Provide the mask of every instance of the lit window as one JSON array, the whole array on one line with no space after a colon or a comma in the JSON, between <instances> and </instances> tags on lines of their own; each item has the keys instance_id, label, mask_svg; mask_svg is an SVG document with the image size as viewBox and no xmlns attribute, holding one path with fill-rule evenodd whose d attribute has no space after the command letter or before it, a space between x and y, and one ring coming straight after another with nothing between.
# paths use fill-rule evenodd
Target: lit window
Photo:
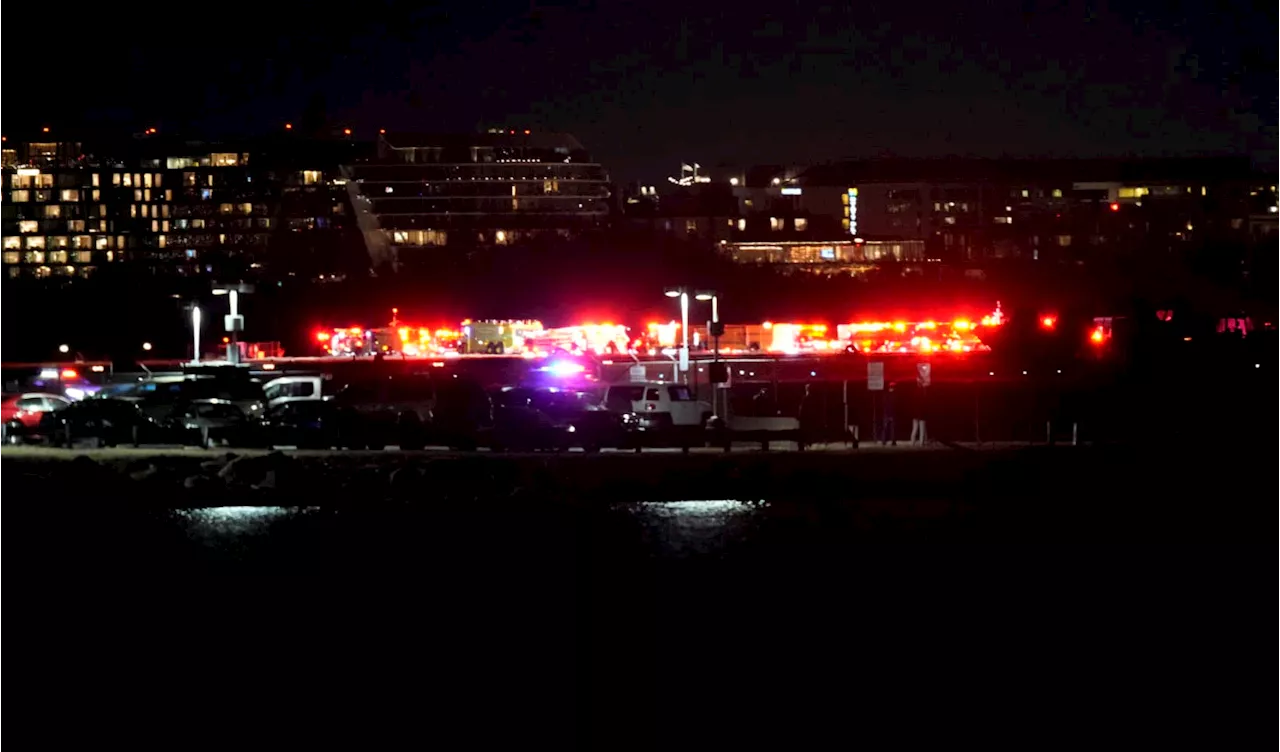
<instances>
[{"instance_id":1,"label":"lit window","mask_svg":"<svg viewBox=\"0 0 1280 752\"><path fill-rule=\"evenodd\" d=\"M151 173L147 173L143 175L143 186L148 189L152 187L153 181L153 177Z\"/></svg>"},{"instance_id":2,"label":"lit window","mask_svg":"<svg viewBox=\"0 0 1280 752\"><path fill-rule=\"evenodd\" d=\"M100 174L94 172L91 177L91 185L94 187L99 187L100 183Z\"/></svg>"},{"instance_id":3,"label":"lit window","mask_svg":"<svg viewBox=\"0 0 1280 752\"><path fill-rule=\"evenodd\" d=\"M241 203L239 207L240 212L247 215L253 213L253 205L250 203Z\"/></svg>"},{"instance_id":4,"label":"lit window","mask_svg":"<svg viewBox=\"0 0 1280 752\"><path fill-rule=\"evenodd\" d=\"M112 173L112 186L121 186L121 174L117 173Z\"/></svg>"},{"instance_id":5,"label":"lit window","mask_svg":"<svg viewBox=\"0 0 1280 752\"><path fill-rule=\"evenodd\" d=\"M5 251L3 254L3 263L8 264L15 264L19 263L20 256L18 252L14 251Z\"/></svg>"},{"instance_id":6,"label":"lit window","mask_svg":"<svg viewBox=\"0 0 1280 752\"><path fill-rule=\"evenodd\" d=\"M196 178L196 172L183 172L183 184L186 186L196 186L197 183Z\"/></svg>"},{"instance_id":7,"label":"lit window","mask_svg":"<svg viewBox=\"0 0 1280 752\"><path fill-rule=\"evenodd\" d=\"M52 204L44 207L44 216L47 218L60 218L62 215L61 206L56 204Z\"/></svg>"},{"instance_id":8,"label":"lit window","mask_svg":"<svg viewBox=\"0 0 1280 752\"><path fill-rule=\"evenodd\" d=\"M170 228L170 224L169 220L161 220L161 232L169 232Z\"/></svg>"},{"instance_id":9,"label":"lit window","mask_svg":"<svg viewBox=\"0 0 1280 752\"><path fill-rule=\"evenodd\" d=\"M779 231L783 229L785 224L783 218L774 217L770 217L770 226L771 230L775 231Z\"/></svg>"},{"instance_id":10,"label":"lit window","mask_svg":"<svg viewBox=\"0 0 1280 752\"><path fill-rule=\"evenodd\" d=\"M160 188L162 185L162 173L156 173L154 176L153 187Z\"/></svg>"},{"instance_id":11,"label":"lit window","mask_svg":"<svg viewBox=\"0 0 1280 752\"><path fill-rule=\"evenodd\" d=\"M140 207L140 212L141 216L145 218L149 216L149 206L143 203Z\"/></svg>"},{"instance_id":12,"label":"lit window","mask_svg":"<svg viewBox=\"0 0 1280 752\"><path fill-rule=\"evenodd\" d=\"M151 231L154 233L159 231L159 221L153 219L151 225Z\"/></svg>"},{"instance_id":13,"label":"lit window","mask_svg":"<svg viewBox=\"0 0 1280 752\"><path fill-rule=\"evenodd\" d=\"M236 166L239 161L239 155L232 153L216 153L211 155L211 164L216 167L223 167Z\"/></svg>"},{"instance_id":14,"label":"lit window","mask_svg":"<svg viewBox=\"0 0 1280 752\"><path fill-rule=\"evenodd\" d=\"M807 229L807 218L794 218L794 227L796 231L802 232Z\"/></svg>"},{"instance_id":15,"label":"lit window","mask_svg":"<svg viewBox=\"0 0 1280 752\"><path fill-rule=\"evenodd\" d=\"M92 261L92 251L77 251L74 255L74 262L82 264L86 264Z\"/></svg>"},{"instance_id":16,"label":"lit window","mask_svg":"<svg viewBox=\"0 0 1280 752\"><path fill-rule=\"evenodd\" d=\"M143 196L142 200L149 202L151 201L151 189L148 188L143 190Z\"/></svg>"},{"instance_id":17,"label":"lit window","mask_svg":"<svg viewBox=\"0 0 1280 752\"><path fill-rule=\"evenodd\" d=\"M83 232L85 229L85 221L78 219L76 220L69 220L67 223L67 229L72 232Z\"/></svg>"},{"instance_id":18,"label":"lit window","mask_svg":"<svg viewBox=\"0 0 1280 752\"><path fill-rule=\"evenodd\" d=\"M1012 224L1012 218L1008 216L995 216L994 219L995 223L1002 224Z\"/></svg>"},{"instance_id":19,"label":"lit window","mask_svg":"<svg viewBox=\"0 0 1280 752\"><path fill-rule=\"evenodd\" d=\"M99 217L107 217L107 206L104 204L98 206L99 212Z\"/></svg>"},{"instance_id":20,"label":"lit window","mask_svg":"<svg viewBox=\"0 0 1280 752\"><path fill-rule=\"evenodd\" d=\"M740 231L745 231L746 227L746 222L745 218L741 218L737 220L737 229Z\"/></svg>"},{"instance_id":21,"label":"lit window","mask_svg":"<svg viewBox=\"0 0 1280 752\"><path fill-rule=\"evenodd\" d=\"M1063 191L1060 189L1052 189L1052 198L1063 198Z\"/></svg>"},{"instance_id":22,"label":"lit window","mask_svg":"<svg viewBox=\"0 0 1280 752\"><path fill-rule=\"evenodd\" d=\"M100 201L100 189L93 189L92 192L91 197L94 202Z\"/></svg>"},{"instance_id":23,"label":"lit window","mask_svg":"<svg viewBox=\"0 0 1280 752\"><path fill-rule=\"evenodd\" d=\"M21 203L30 201L30 192L27 190L12 190L10 201Z\"/></svg>"},{"instance_id":24,"label":"lit window","mask_svg":"<svg viewBox=\"0 0 1280 752\"><path fill-rule=\"evenodd\" d=\"M10 177L10 188L31 188L33 183L32 177L28 175L16 175L16 174Z\"/></svg>"},{"instance_id":25,"label":"lit window","mask_svg":"<svg viewBox=\"0 0 1280 752\"><path fill-rule=\"evenodd\" d=\"M1021 192L1021 197L1024 198L1029 198L1030 196L1030 191L1027 189L1022 189Z\"/></svg>"},{"instance_id":26,"label":"lit window","mask_svg":"<svg viewBox=\"0 0 1280 752\"><path fill-rule=\"evenodd\" d=\"M220 213L225 214L231 214L234 210L233 204L229 203L222 203L219 207Z\"/></svg>"},{"instance_id":27,"label":"lit window","mask_svg":"<svg viewBox=\"0 0 1280 752\"><path fill-rule=\"evenodd\" d=\"M80 250L92 249L92 238L88 235L78 235L72 237L71 242L72 248Z\"/></svg>"},{"instance_id":28,"label":"lit window","mask_svg":"<svg viewBox=\"0 0 1280 752\"><path fill-rule=\"evenodd\" d=\"M38 232L39 226L38 221L32 220L19 221L19 232L26 234Z\"/></svg>"},{"instance_id":29,"label":"lit window","mask_svg":"<svg viewBox=\"0 0 1280 752\"><path fill-rule=\"evenodd\" d=\"M138 215L138 206L135 204L130 204L130 217L135 219Z\"/></svg>"},{"instance_id":30,"label":"lit window","mask_svg":"<svg viewBox=\"0 0 1280 752\"><path fill-rule=\"evenodd\" d=\"M1063 247L1070 246L1072 242L1072 236L1068 235L1060 235L1056 237L1056 241L1058 245Z\"/></svg>"},{"instance_id":31,"label":"lit window","mask_svg":"<svg viewBox=\"0 0 1280 752\"><path fill-rule=\"evenodd\" d=\"M21 247L21 238L14 236L5 236L3 240L3 247L6 249L16 249Z\"/></svg>"},{"instance_id":32,"label":"lit window","mask_svg":"<svg viewBox=\"0 0 1280 752\"><path fill-rule=\"evenodd\" d=\"M45 255L43 251L37 251L28 251L24 256L24 263L32 263L41 264L45 262Z\"/></svg>"},{"instance_id":33,"label":"lit window","mask_svg":"<svg viewBox=\"0 0 1280 752\"><path fill-rule=\"evenodd\" d=\"M42 174L35 176L36 184L36 188L41 188L48 189L53 187L53 175L48 173L42 173Z\"/></svg>"},{"instance_id":34,"label":"lit window","mask_svg":"<svg viewBox=\"0 0 1280 752\"><path fill-rule=\"evenodd\" d=\"M34 271L35 276L38 278L48 278L51 274L51 269L47 266L38 266Z\"/></svg>"},{"instance_id":35,"label":"lit window","mask_svg":"<svg viewBox=\"0 0 1280 752\"><path fill-rule=\"evenodd\" d=\"M60 264L66 264L68 259L68 252L61 250L54 251L47 252L47 258L49 263Z\"/></svg>"},{"instance_id":36,"label":"lit window","mask_svg":"<svg viewBox=\"0 0 1280 752\"><path fill-rule=\"evenodd\" d=\"M109 248L111 238L108 236L101 236L94 238L94 247L99 250L105 250Z\"/></svg>"},{"instance_id":37,"label":"lit window","mask_svg":"<svg viewBox=\"0 0 1280 752\"><path fill-rule=\"evenodd\" d=\"M141 202L143 199L143 191L140 189L135 189L133 199L136 202Z\"/></svg>"},{"instance_id":38,"label":"lit window","mask_svg":"<svg viewBox=\"0 0 1280 752\"><path fill-rule=\"evenodd\" d=\"M304 170L302 173L304 185L313 185L321 182L322 176L322 172L315 170Z\"/></svg>"},{"instance_id":39,"label":"lit window","mask_svg":"<svg viewBox=\"0 0 1280 752\"><path fill-rule=\"evenodd\" d=\"M172 189L165 189L165 201L173 201L173 193Z\"/></svg>"},{"instance_id":40,"label":"lit window","mask_svg":"<svg viewBox=\"0 0 1280 752\"><path fill-rule=\"evenodd\" d=\"M50 240L54 248L64 248L68 247L69 241L68 236L52 236Z\"/></svg>"},{"instance_id":41,"label":"lit window","mask_svg":"<svg viewBox=\"0 0 1280 752\"><path fill-rule=\"evenodd\" d=\"M157 235L157 243L159 248L165 248L167 244L167 239L165 235Z\"/></svg>"},{"instance_id":42,"label":"lit window","mask_svg":"<svg viewBox=\"0 0 1280 752\"><path fill-rule=\"evenodd\" d=\"M122 181L121 184L124 187L133 187L132 175L128 173L124 173L121 178Z\"/></svg>"}]
</instances>

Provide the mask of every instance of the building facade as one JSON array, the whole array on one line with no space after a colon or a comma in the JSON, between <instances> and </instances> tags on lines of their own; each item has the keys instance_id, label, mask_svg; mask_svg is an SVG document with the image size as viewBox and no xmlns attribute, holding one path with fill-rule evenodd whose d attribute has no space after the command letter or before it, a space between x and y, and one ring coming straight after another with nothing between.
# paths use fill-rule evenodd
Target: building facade
<instances>
[{"instance_id":1,"label":"building facade","mask_svg":"<svg viewBox=\"0 0 1280 752\"><path fill-rule=\"evenodd\" d=\"M336 232L349 223L350 214L337 163L298 142L271 141L221 144L163 139L146 132L125 143L87 145L80 141L34 140L3 146L3 265L5 278L84 278L105 270L124 269L156 275L252 278L291 273L289 263L274 263L273 250L316 244L298 241L299 234Z\"/></svg>"},{"instance_id":2,"label":"building facade","mask_svg":"<svg viewBox=\"0 0 1280 752\"><path fill-rule=\"evenodd\" d=\"M878 160L819 166L808 171L797 180L809 212L838 219L847 236L920 240L926 243L929 256L961 263L1012 258L1041 260L1085 261L1095 252L1157 250L1172 252L1195 243L1244 241L1248 238L1249 194L1255 188L1247 158L1192 158L1186 159L1086 160Z\"/></svg>"},{"instance_id":3,"label":"building facade","mask_svg":"<svg viewBox=\"0 0 1280 752\"><path fill-rule=\"evenodd\" d=\"M357 205L362 230L373 254L397 265L432 262L434 248L506 245L550 237L562 237L606 225L610 214L610 190L607 174L576 139L567 134L535 133L525 130L496 130L470 135L383 134L378 140L375 158L353 165L349 173L359 197Z\"/></svg>"}]
</instances>

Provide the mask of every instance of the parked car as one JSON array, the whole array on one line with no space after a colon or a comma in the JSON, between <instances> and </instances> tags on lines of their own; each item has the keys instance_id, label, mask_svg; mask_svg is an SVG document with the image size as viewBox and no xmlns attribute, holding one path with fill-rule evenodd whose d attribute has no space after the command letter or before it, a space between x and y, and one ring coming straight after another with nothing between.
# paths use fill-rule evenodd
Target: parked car
<instances>
[{"instance_id":1,"label":"parked car","mask_svg":"<svg viewBox=\"0 0 1280 752\"><path fill-rule=\"evenodd\" d=\"M388 443L389 433L395 425L331 401L301 400L282 403L269 409L258 423L256 441L267 446L293 446L305 449L345 448L349 449L382 448Z\"/></svg>"},{"instance_id":2,"label":"parked car","mask_svg":"<svg viewBox=\"0 0 1280 752\"><path fill-rule=\"evenodd\" d=\"M543 387L539 388L513 387L501 390L494 395L494 424L491 446L495 449L546 449L561 450L579 446L586 451L596 451L605 447L630 447L636 439L625 414L611 412L600 405L598 396L594 391Z\"/></svg>"},{"instance_id":3,"label":"parked car","mask_svg":"<svg viewBox=\"0 0 1280 752\"><path fill-rule=\"evenodd\" d=\"M71 404L64 409L45 413L33 433L57 446L72 447L75 442L87 440L97 445L104 446L178 443L179 435L146 414L132 401L109 398L94 398Z\"/></svg>"},{"instance_id":4,"label":"parked car","mask_svg":"<svg viewBox=\"0 0 1280 752\"><path fill-rule=\"evenodd\" d=\"M637 431L645 435L647 443L666 443L686 446L705 443L704 427L711 414L710 404L695 399L688 385L659 382L630 382L610 385L605 388L602 404L604 408L618 415L631 415L627 419Z\"/></svg>"},{"instance_id":5,"label":"parked car","mask_svg":"<svg viewBox=\"0 0 1280 752\"><path fill-rule=\"evenodd\" d=\"M183 442L206 448L225 443L232 446L242 446L254 444L256 427L237 404L227 400L213 399L202 399L178 404L167 419L167 424L182 437Z\"/></svg>"},{"instance_id":6,"label":"parked car","mask_svg":"<svg viewBox=\"0 0 1280 752\"><path fill-rule=\"evenodd\" d=\"M72 404L71 400L59 395L46 393L33 392L29 393L6 395L0 405L0 425L3 425L5 441L19 441L26 434L37 426L45 413L61 410Z\"/></svg>"}]
</instances>

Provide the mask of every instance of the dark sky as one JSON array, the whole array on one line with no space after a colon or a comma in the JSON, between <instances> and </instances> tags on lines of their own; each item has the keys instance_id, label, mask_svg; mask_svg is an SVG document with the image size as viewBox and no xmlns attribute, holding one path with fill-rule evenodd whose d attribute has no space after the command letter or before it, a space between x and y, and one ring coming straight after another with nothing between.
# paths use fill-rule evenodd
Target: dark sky
<instances>
[{"instance_id":1,"label":"dark sky","mask_svg":"<svg viewBox=\"0 0 1280 752\"><path fill-rule=\"evenodd\" d=\"M5 129L86 125L131 132L155 124L169 133L265 132L299 120L308 100L320 93L331 119L371 135L378 129L444 131L498 124L574 132L618 178L655 180L676 172L682 159L707 165L808 162L891 153L905 155L1244 153L1273 166L1277 152L1277 3L1270 1L1057 3L838 3L603 0L568 9L526 3L480 2L425 5L376 2L186 4L140 2L79 6L53 28L45 8L28 4L8 9L9 28L40 31L5 35ZM61 71L46 54L53 48L68 55Z\"/></svg>"}]
</instances>

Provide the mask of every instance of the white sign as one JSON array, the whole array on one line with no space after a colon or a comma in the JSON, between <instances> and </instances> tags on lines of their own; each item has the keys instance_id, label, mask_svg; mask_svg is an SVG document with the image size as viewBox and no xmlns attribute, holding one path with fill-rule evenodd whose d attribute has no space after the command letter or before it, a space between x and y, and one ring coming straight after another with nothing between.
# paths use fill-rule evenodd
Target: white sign
<instances>
[{"instance_id":1,"label":"white sign","mask_svg":"<svg viewBox=\"0 0 1280 752\"><path fill-rule=\"evenodd\" d=\"M917 380L918 386L925 387L929 386L931 382L931 363L917 363Z\"/></svg>"},{"instance_id":2,"label":"white sign","mask_svg":"<svg viewBox=\"0 0 1280 752\"><path fill-rule=\"evenodd\" d=\"M647 381L647 368L643 365L632 365L629 369L629 379L634 382L642 382Z\"/></svg>"},{"instance_id":3,"label":"white sign","mask_svg":"<svg viewBox=\"0 0 1280 752\"><path fill-rule=\"evenodd\" d=\"M867 380L868 390L875 391L883 391L885 387L884 366L884 362L869 362L867 365Z\"/></svg>"},{"instance_id":4,"label":"white sign","mask_svg":"<svg viewBox=\"0 0 1280 752\"><path fill-rule=\"evenodd\" d=\"M681 347L679 354L679 371L689 371L689 351L687 347Z\"/></svg>"}]
</instances>

